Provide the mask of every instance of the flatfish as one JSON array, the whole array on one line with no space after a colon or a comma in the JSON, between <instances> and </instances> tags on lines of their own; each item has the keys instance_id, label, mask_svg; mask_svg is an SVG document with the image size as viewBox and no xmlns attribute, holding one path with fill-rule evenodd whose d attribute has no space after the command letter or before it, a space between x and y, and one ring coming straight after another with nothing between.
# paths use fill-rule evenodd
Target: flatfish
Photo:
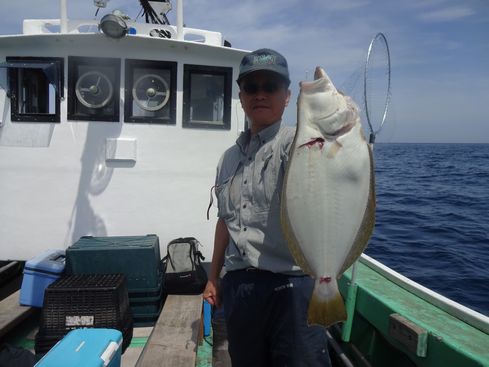
<instances>
[{"instance_id":1,"label":"flatfish","mask_svg":"<svg viewBox=\"0 0 489 367\"><path fill-rule=\"evenodd\" d=\"M343 272L351 266L364 250L373 231L375 220L375 189L372 151L364 136L357 107L350 98L337 91L330 79L322 68L316 67L314 81L301 82L298 100L298 120L296 133L289 156L282 195L281 220L284 233L289 247L295 260L304 272L315 278L315 284L308 311L308 324L319 324L327 327L337 322L346 320L346 312L343 300L338 289L337 280Z\"/></svg>"}]
</instances>

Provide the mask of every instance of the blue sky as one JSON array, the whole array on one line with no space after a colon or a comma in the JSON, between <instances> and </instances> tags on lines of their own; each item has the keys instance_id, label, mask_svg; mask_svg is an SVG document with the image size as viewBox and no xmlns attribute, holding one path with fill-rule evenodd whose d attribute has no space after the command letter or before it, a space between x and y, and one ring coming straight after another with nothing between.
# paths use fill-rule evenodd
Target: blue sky
<instances>
[{"instance_id":1,"label":"blue sky","mask_svg":"<svg viewBox=\"0 0 489 367\"><path fill-rule=\"evenodd\" d=\"M388 37L392 66L391 72L392 80L390 114L377 141L394 142L468 142L489 143L489 2L485 0L380 1L358 0L276 0L272 1L254 0L185 0L184 5L184 23L190 27L221 31L234 47L251 50L263 47L275 48L287 57L291 72L293 99L284 117L290 124L296 121L295 101L298 91L297 82L310 77L316 65L322 65L337 86L342 86L356 96L361 89L361 82L351 85L350 81L361 74L370 40L380 31ZM17 0L2 4L3 19L0 25L0 34L20 33L23 18L59 18L58 0ZM92 0L68 0L69 18L93 18L95 11ZM133 18L139 13L139 2L135 0L110 0L108 9L120 8ZM169 15L170 21L175 25L175 9ZM100 15L106 14L107 10L101 10Z\"/></svg>"}]
</instances>

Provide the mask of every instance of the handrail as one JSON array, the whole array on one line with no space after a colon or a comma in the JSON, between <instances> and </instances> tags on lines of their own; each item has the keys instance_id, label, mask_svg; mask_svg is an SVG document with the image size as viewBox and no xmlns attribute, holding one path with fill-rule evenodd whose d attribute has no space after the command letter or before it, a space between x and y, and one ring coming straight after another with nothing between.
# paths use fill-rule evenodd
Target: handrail
<instances>
[{"instance_id":1,"label":"handrail","mask_svg":"<svg viewBox=\"0 0 489 367\"><path fill-rule=\"evenodd\" d=\"M397 285L429 303L448 313L453 316L482 331L489 335L489 317L460 304L428 288L427 288L386 266L366 254L362 254L359 261L388 279Z\"/></svg>"}]
</instances>

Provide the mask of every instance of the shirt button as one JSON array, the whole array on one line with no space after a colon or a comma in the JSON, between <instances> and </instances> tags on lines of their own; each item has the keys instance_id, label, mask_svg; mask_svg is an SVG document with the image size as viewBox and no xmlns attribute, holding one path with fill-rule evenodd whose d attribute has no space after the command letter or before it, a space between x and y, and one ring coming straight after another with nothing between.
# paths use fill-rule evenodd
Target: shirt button
<instances>
[{"instance_id":1,"label":"shirt button","mask_svg":"<svg viewBox=\"0 0 489 367\"><path fill-rule=\"evenodd\" d=\"M243 204L243 208L246 208L248 206L245 204Z\"/></svg>"},{"instance_id":2,"label":"shirt button","mask_svg":"<svg viewBox=\"0 0 489 367\"><path fill-rule=\"evenodd\" d=\"M247 231L247 227L245 227L244 226L243 231Z\"/></svg>"},{"instance_id":3,"label":"shirt button","mask_svg":"<svg viewBox=\"0 0 489 367\"><path fill-rule=\"evenodd\" d=\"M244 184L247 184L247 180L244 180Z\"/></svg>"}]
</instances>

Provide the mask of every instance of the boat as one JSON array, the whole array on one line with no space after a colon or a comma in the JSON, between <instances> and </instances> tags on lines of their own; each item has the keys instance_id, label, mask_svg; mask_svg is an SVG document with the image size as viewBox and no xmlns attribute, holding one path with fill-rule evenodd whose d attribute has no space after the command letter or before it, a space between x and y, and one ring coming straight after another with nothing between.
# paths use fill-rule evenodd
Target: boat
<instances>
[{"instance_id":1,"label":"boat","mask_svg":"<svg viewBox=\"0 0 489 367\"><path fill-rule=\"evenodd\" d=\"M139 23L116 11L88 21L67 19L67 0L60 0L60 19L29 19L24 21L22 34L0 36L0 203L0 259L6 280L25 261L48 249L65 249L83 236L119 236L157 234L164 254L168 242L179 237L194 236L201 242L203 255L210 260L212 252L214 221L206 218L217 162L222 152L231 145L246 126L246 119L239 103L237 80L239 62L247 51L232 47L219 32L184 27L182 1L177 2L176 27L165 21L170 5L167 1L143 1L148 19L158 19L157 23ZM338 281L348 309L348 320L327 330L334 366L489 366L489 318L421 286L364 254ZM209 366L208 345L204 343L197 350L198 366ZM134 345L141 350L149 338L136 335ZM108 1L95 0L95 6L104 10ZM32 327L28 320L20 323L17 329Z\"/></svg>"}]
</instances>

